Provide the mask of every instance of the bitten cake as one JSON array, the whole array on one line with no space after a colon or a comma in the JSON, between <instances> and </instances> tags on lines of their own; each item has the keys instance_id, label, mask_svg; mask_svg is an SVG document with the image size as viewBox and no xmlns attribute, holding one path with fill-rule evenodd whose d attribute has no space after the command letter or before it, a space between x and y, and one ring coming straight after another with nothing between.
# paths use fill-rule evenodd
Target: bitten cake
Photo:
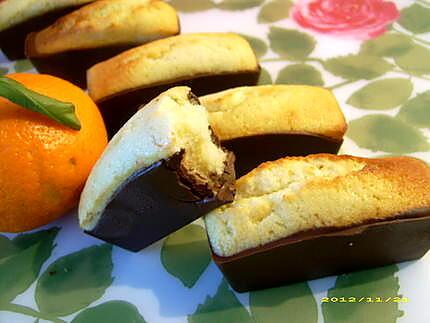
<instances>
[{"instance_id":1,"label":"bitten cake","mask_svg":"<svg viewBox=\"0 0 430 323\"><path fill-rule=\"evenodd\" d=\"M11 60L15 60L25 58L24 49L25 39L28 33L42 29L48 26L60 17L77 9L87 3L95 1L93 0L2 0L0 3L0 48L7 57Z\"/></svg>"},{"instance_id":2,"label":"bitten cake","mask_svg":"<svg viewBox=\"0 0 430 323\"><path fill-rule=\"evenodd\" d=\"M126 50L153 40L178 34L180 30L178 18L175 9L163 1L155 0L101 0L90 4L63 17L43 30L30 34L26 41L26 54L31 60L39 72L58 76L68 80L84 88L86 87L86 72L91 66L114 56Z\"/></svg>"},{"instance_id":3,"label":"bitten cake","mask_svg":"<svg viewBox=\"0 0 430 323\"><path fill-rule=\"evenodd\" d=\"M160 95L135 114L113 138L90 174L82 194L79 207L79 218L81 227L91 235L129 250L138 251L223 204L232 201L234 194L234 156L220 147L209 125L207 112L187 87L176 87Z\"/></svg>"},{"instance_id":4,"label":"bitten cake","mask_svg":"<svg viewBox=\"0 0 430 323\"><path fill-rule=\"evenodd\" d=\"M212 127L224 146L235 154L236 158L235 166L237 175L241 176L249 172L263 162L274 160L288 156L301 156L318 153L337 153L343 142L343 137L347 128L344 116L334 96L329 90L319 87L295 85L269 85L265 86L241 87L201 97L201 101L210 113L210 122Z\"/></svg>"},{"instance_id":5,"label":"bitten cake","mask_svg":"<svg viewBox=\"0 0 430 323\"><path fill-rule=\"evenodd\" d=\"M236 291L245 291L276 286L288 283L419 258L425 254L430 247L430 169L425 163L414 158L402 157L378 159L369 159L322 154L305 157L290 157L263 164L237 181L237 192L234 202L214 210L204 218L215 261Z\"/></svg>"},{"instance_id":6,"label":"bitten cake","mask_svg":"<svg viewBox=\"0 0 430 323\"><path fill-rule=\"evenodd\" d=\"M145 103L172 86L181 85L190 86L195 94L199 96L241 85L254 85L258 80L260 69L255 54L247 41L239 35L228 33L204 33L202 34L186 34L155 41L123 53L111 59L93 66L88 72L88 87L90 95L98 104L105 119L106 124L111 135L115 133L137 110L143 101Z\"/></svg>"}]
</instances>

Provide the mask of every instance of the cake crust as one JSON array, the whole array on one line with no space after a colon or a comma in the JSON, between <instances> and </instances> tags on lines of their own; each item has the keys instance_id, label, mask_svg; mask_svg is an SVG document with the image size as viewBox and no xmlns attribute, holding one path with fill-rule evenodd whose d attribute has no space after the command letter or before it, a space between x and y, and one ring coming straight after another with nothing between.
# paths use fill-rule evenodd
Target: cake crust
<instances>
[{"instance_id":1,"label":"cake crust","mask_svg":"<svg viewBox=\"0 0 430 323\"><path fill-rule=\"evenodd\" d=\"M52 25L38 32L31 33L26 39L26 56L31 57L41 57L73 50L81 50L102 47L125 45L139 45L157 39L178 34L180 30L178 17L174 8L165 2L157 0L100 0L87 5L59 19Z\"/></svg>"},{"instance_id":2,"label":"cake crust","mask_svg":"<svg viewBox=\"0 0 430 323\"><path fill-rule=\"evenodd\" d=\"M115 57L94 66L87 73L89 93L96 102L118 94L139 89L147 88L205 76L218 75L226 75L250 72L259 72L260 68L256 57L249 43L241 36L230 33L203 33L199 34L185 34L158 40L149 43L125 52Z\"/></svg>"},{"instance_id":3,"label":"cake crust","mask_svg":"<svg viewBox=\"0 0 430 323\"><path fill-rule=\"evenodd\" d=\"M396 215L417 209L428 209L430 205L430 169L424 162L410 157L398 157L375 159L320 154L304 157L286 158L264 164L238 180L236 185L237 193L235 200L232 204L220 208L210 213L204 218L212 248L216 255L226 257L234 255L249 249L256 248L304 231L326 228L347 228L371 221L380 221L394 219Z\"/></svg>"},{"instance_id":4,"label":"cake crust","mask_svg":"<svg viewBox=\"0 0 430 323\"><path fill-rule=\"evenodd\" d=\"M210 113L210 122L215 132L222 141L251 136L273 134L300 133L327 137L337 141L342 141L347 125L343 114L333 94L329 90L319 87L300 85L267 85L263 86L240 87L201 97L201 101Z\"/></svg>"}]
</instances>

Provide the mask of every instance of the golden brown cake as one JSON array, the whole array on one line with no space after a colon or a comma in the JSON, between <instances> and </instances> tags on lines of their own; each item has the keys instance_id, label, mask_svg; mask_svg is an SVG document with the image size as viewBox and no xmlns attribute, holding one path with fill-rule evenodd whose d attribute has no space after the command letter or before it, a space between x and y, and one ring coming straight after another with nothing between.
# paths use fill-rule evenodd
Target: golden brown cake
<instances>
[{"instance_id":1,"label":"golden brown cake","mask_svg":"<svg viewBox=\"0 0 430 323\"><path fill-rule=\"evenodd\" d=\"M26 55L31 58L39 72L54 74L83 85L86 79L86 70L93 65L116 55L126 50L153 40L178 34L180 29L177 14L173 7L163 1L155 0L100 0L85 6L59 19L53 24L42 30L30 34L26 41Z\"/></svg>"},{"instance_id":2,"label":"golden brown cake","mask_svg":"<svg viewBox=\"0 0 430 323\"><path fill-rule=\"evenodd\" d=\"M235 177L233 168L234 156L220 147L209 126L207 110L200 105L198 100L187 87L175 87L163 93L134 115L112 139L101 157L92 170L81 196L79 208L79 219L82 228L95 236L128 249L137 251L185 225L215 208L233 199Z\"/></svg>"},{"instance_id":3,"label":"golden brown cake","mask_svg":"<svg viewBox=\"0 0 430 323\"><path fill-rule=\"evenodd\" d=\"M235 86L253 84L257 82L260 70L257 59L249 43L241 36L230 33L204 33L200 34L187 34L161 39L127 51L115 57L94 66L88 71L88 87L91 97L99 104L108 126L113 134L135 112L138 106L149 101L163 91L173 86L180 85L186 85L191 87L196 95L207 94Z\"/></svg>"},{"instance_id":4,"label":"golden brown cake","mask_svg":"<svg viewBox=\"0 0 430 323\"><path fill-rule=\"evenodd\" d=\"M20 59L25 57L24 50L24 45L25 39L28 33L42 29L48 26L60 17L86 4L95 0L1 0L0 5L0 48L10 60Z\"/></svg>"},{"instance_id":5,"label":"golden brown cake","mask_svg":"<svg viewBox=\"0 0 430 323\"><path fill-rule=\"evenodd\" d=\"M398 215L414 210L430 207L430 168L423 162L414 158L402 157L375 159L320 154L303 157L291 157L263 164L238 180L236 185L237 191L235 201L212 212L204 218L213 251L219 256L232 256L248 249L259 247L301 232L327 228L336 228L340 229L359 225L372 221L381 221L394 218Z\"/></svg>"},{"instance_id":6,"label":"golden brown cake","mask_svg":"<svg viewBox=\"0 0 430 323\"><path fill-rule=\"evenodd\" d=\"M210 113L210 122L214 131L221 140L224 146L236 154L236 170L239 176L245 174L263 162L289 156L301 156L318 153L337 153L342 143L347 126L344 116L335 97L329 90L319 87L300 85L267 85L263 86L241 87L201 97L200 100Z\"/></svg>"}]
</instances>

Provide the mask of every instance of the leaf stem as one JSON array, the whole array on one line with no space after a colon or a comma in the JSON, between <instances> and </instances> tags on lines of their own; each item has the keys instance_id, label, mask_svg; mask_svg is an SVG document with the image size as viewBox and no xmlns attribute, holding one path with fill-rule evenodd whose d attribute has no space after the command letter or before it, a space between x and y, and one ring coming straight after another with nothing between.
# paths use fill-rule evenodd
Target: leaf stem
<instances>
[{"instance_id":1,"label":"leaf stem","mask_svg":"<svg viewBox=\"0 0 430 323\"><path fill-rule=\"evenodd\" d=\"M0 305L0 310L4 310L7 311L21 314L34 317L40 319L47 320L56 323L65 323L67 322L63 320L49 314L39 312L29 307L22 305L10 303L8 304L4 304Z\"/></svg>"},{"instance_id":2,"label":"leaf stem","mask_svg":"<svg viewBox=\"0 0 430 323\"><path fill-rule=\"evenodd\" d=\"M356 80L345 80L345 81L335 84L331 86L327 87L328 89L333 90L349 84L353 84L352 83L356 82Z\"/></svg>"},{"instance_id":3,"label":"leaf stem","mask_svg":"<svg viewBox=\"0 0 430 323\"><path fill-rule=\"evenodd\" d=\"M283 57L274 57L276 58L271 58L261 59L260 62L277 62L288 61L292 61L287 58ZM296 62L316 62L321 64L322 65L324 64L324 60L320 59L321 58L310 57L308 58L304 58L303 60L293 61Z\"/></svg>"},{"instance_id":4,"label":"leaf stem","mask_svg":"<svg viewBox=\"0 0 430 323\"><path fill-rule=\"evenodd\" d=\"M277 62L284 61L287 59L279 57L274 57L276 58L271 58L261 59L260 62Z\"/></svg>"},{"instance_id":5,"label":"leaf stem","mask_svg":"<svg viewBox=\"0 0 430 323\"><path fill-rule=\"evenodd\" d=\"M423 75L420 75L410 74L403 70L399 68L396 68L391 71L398 73L403 74L410 77L410 78L414 77L429 81L430 79L430 77L427 77Z\"/></svg>"},{"instance_id":6,"label":"leaf stem","mask_svg":"<svg viewBox=\"0 0 430 323\"><path fill-rule=\"evenodd\" d=\"M428 41L418 37L419 36L414 35L410 36L412 37L412 39L425 45L426 45L430 46L430 41Z\"/></svg>"}]
</instances>

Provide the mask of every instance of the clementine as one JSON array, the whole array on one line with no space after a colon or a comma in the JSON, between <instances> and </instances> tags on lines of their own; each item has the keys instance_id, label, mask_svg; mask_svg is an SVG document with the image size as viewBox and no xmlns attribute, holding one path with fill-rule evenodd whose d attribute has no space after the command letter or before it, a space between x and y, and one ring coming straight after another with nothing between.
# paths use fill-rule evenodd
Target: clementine
<instances>
[{"instance_id":1,"label":"clementine","mask_svg":"<svg viewBox=\"0 0 430 323\"><path fill-rule=\"evenodd\" d=\"M107 144L107 136L105 126L98 108L88 95L80 89L67 81L49 75L31 74L12 74L6 76L19 82L35 92L66 102L75 104L75 112L81 123L81 130L77 131L64 126L45 116L28 110L0 97L0 231L9 232L19 232L39 227L56 219L77 205L82 188L93 166Z\"/></svg>"}]
</instances>

